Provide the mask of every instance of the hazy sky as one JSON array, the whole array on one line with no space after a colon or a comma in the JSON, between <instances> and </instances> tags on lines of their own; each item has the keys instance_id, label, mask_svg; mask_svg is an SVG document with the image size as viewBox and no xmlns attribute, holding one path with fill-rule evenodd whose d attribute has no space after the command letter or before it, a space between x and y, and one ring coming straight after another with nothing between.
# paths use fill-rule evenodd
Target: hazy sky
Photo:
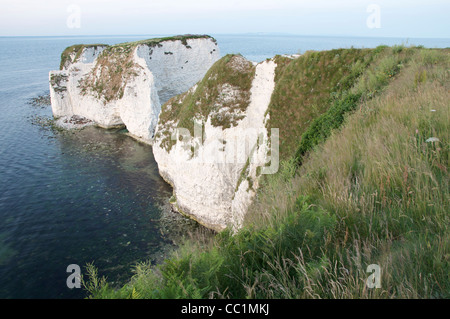
<instances>
[{"instance_id":1,"label":"hazy sky","mask_svg":"<svg viewBox=\"0 0 450 319\"><path fill-rule=\"evenodd\" d=\"M437 37L450 38L450 0L444 0L389 0L312 0L308 1L298 0L198 0L192 1L178 0L63 0L0 0L0 36L25 35L113 35L146 34L184 34L188 33L207 34L262 32L287 33L306 35L388 36L395 37Z\"/></svg>"}]
</instances>

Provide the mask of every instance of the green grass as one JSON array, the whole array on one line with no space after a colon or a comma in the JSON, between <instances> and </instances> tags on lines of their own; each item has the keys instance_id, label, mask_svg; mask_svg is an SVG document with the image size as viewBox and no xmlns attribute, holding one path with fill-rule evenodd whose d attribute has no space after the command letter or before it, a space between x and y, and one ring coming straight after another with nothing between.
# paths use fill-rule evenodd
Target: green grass
<instances>
[{"instance_id":1,"label":"green grass","mask_svg":"<svg viewBox=\"0 0 450 319\"><path fill-rule=\"evenodd\" d=\"M338 49L340 50L322 51L318 52L310 51L296 59L292 60L288 58L278 57L275 60L278 66L276 70L275 87L268 110L270 118L267 124L267 129L279 128L282 139L280 143L280 159L285 160L295 154L299 140L313 119L327 111L333 98L339 97L353 86L354 82L371 62L378 53L375 49ZM285 125L287 119L296 125Z\"/></svg>"},{"instance_id":2,"label":"green grass","mask_svg":"<svg viewBox=\"0 0 450 319\"><path fill-rule=\"evenodd\" d=\"M341 284L340 296L357 297L374 297L364 290L364 285L354 286L366 276L363 267L358 270L362 277L356 276L357 264L364 266L362 256L366 260L365 267L369 263L379 263L383 270L383 288L377 292L377 297L432 298L449 296L449 235L447 228L449 221L448 163L449 97L448 51L440 50L432 51L440 60L434 64L427 64L423 50L409 49L411 56L404 68L382 93L370 100L359 103L356 113L345 118L343 130L333 131L328 139L312 149L294 178L290 178L291 171L283 177L283 172L267 180L259 202L255 204L248 217L248 224L263 226L283 219L291 208L295 197L308 195L310 201L338 218L338 226L333 238L335 255L325 254L334 263L356 271L353 279ZM417 86L415 74L426 68L427 80ZM426 143L427 139L432 136L439 137L439 144ZM317 297L331 297L323 291Z\"/></svg>"},{"instance_id":3,"label":"green grass","mask_svg":"<svg viewBox=\"0 0 450 319\"><path fill-rule=\"evenodd\" d=\"M227 230L213 237L198 234L185 242L170 258L158 266L142 263L136 266L133 278L123 287L113 287L91 270L91 285L87 284L91 298L446 298L450 298L449 167L449 145L450 51L399 47L391 48L382 47L367 52L374 57L369 64L347 67L362 70L347 89L334 96L323 97L325 116L307 138L312 141L303 153L292 154L282 161L280 172L263 179L257 198L247 215L243 228L235 233ZM381 266L381 289L366 288L367 268L371 263ZM291 68L293 61L286 64L284 72ZM301 145L298 139L293 150Z\"/></svg>"},{"instance_id":4,"label":"green grass","mask_svg":"<svg viewBox=\"0 0 450 319\"><path fill-rule=\"evenodd\" d=\"M82 94L91 94L105 103L115 100L121 99L123 96L125 88L128 82L136 76L138 71L142 67L133 62L133 54L134 46L118 45L106 47L98 57L94 67L80 82L79 86L81 89Z\"/></svg>"}]
</instances>

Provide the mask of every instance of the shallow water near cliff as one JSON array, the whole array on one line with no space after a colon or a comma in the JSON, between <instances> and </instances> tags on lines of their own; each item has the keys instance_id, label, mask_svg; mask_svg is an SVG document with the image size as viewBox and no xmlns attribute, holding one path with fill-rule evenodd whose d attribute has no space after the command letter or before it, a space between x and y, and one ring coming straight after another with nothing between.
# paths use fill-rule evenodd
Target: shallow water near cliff
<instances>
[{"instance_id":1,"label":"shallow water near cliff","mask_svg":"<svg viewBox=\"0 0 450 319\"><path fill-rule=\"evenodd\" d=\"M0 209L2 221L0 228L0 246L2 256L0 268L0 296L8 298L25 298L84 297L83 291L67 289L65 282L67 276L66 267L70 264L84 265L92 261L99 269L101 275L106 275L111 281L120 284L130 277L132 266L137 262L149 259L156 263L160 261L173 245L172 228L178 226L164 224L166 216L171 218L173 224L183 225L187 229L194 228L195 224L177 215L171 216L166 203L171 194L171 188L159 177L150 146L139 143L122 133L91 127L72 133L58 133L49 128L33 125L28 133L18 133L16 145L4 149L1 157L2 173L2 183L0 187Z\"/></svg>"},{"instance_id":2,"label":"shallow water near cliff","mask_svg":"<svg viewBox=\"0 0 450 319\"><path fill-rule=\"evenodd\" d=\"M58 69L60 56L65 47L78 43L104 43L111 44L148 38L152 36L131 36L127 37L42 37L0 38L0 124L2 129L0 144L0 298L83 298L84 291L67 289L67 265L78 264L83 268L89 261L98 267L100 275L106 275L111 283L121 284L130 278L132 266L137 262L149 260L155 263L159 262L183 233L196 228L196 224L176 214L171 214L167 204L172 190L159 176L150 146L137 142L119 130L105 130L93 127L73 132L57 132L46 124L51 117L50 107L43 105L36 107L29 104L30 99L48 93L48 71ZM251 60L260 61L278 54L292 54L311 49L317 50L344 47L373 47L380 44L401 44L404 39L379 39L244 35L218 35L217 38L222 54L239 52ZM450 45L447 39L422 40L418 39L408 43L441 47Z\"/></svg>"},{"instance_id":3,"label":"shallow water near cliff","mask_svg":"<svg viewBox=\"0 0 450 319\"><path fill-rule=\"evenodd\" d=\"M150 146L137 142L122 131L89 127L77 132L59 132L47 125L51 115L50 107L43 105L34 106L29 104L30 99L48 92L48 70L58 69L59 57L63 49L77 40L68 40L1 38L0 43L0 122L2 129L0 145L0 298L81 298L86 296L82 289L68 289L66 284L68 264L77 264L84 270L85 265L92 262L99 269L99 273L118 285L123 283L131 277L132 266L138 262L149 260L156 264L169 252L181 231L188 231L198 227L195 223L177 214L171 213L167 203L173 189L159 176ZM122 42L127 39L114 39L113 42Z\"/></svg>"}]
</instances>

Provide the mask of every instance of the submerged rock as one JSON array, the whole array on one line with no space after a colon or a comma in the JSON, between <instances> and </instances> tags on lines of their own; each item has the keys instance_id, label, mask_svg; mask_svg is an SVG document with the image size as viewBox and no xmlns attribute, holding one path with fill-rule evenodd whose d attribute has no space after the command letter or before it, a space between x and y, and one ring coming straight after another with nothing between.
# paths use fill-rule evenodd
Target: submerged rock
<instances>
[{"instance_id":1,"label":"submerged rock","mask_svg":"<svg viewBox=\"0 0 450 319\"><path fill-rule=\"evenodd\" d=\"M27 103L33 106L36 107L44 108L51 105L51 103L50 94L44 94L46 95L41 95L30 99Z\"/></svg>"},{"instance_id":2,"label":"submerged rock","mask_svg":"<svg viewBox=\"0 0 450 319\"><path fill-rule=\"evenodd\" d=\"M55 122L55 124L64 129L69 129L67 130L74 129L80 129L89 126L95 125L95 122L92 121L86 118L77 115L73 115L71 116L64 116L60 118L58 118Z\"/></svg>"}]
</instances>

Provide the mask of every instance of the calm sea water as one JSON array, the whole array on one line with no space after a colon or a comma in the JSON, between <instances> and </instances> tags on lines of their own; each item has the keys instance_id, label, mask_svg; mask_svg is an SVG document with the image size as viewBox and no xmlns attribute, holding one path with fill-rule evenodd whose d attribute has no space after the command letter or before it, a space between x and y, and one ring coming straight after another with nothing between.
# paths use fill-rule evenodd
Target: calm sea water
<instances>
[{"instance_id":1,"label":"calm sea water","mask_svg":"<svg viewBox=\"0 0 450 319\"><path fill-rule=\"evenodd\" d=\"M153 36L125 36L121 37L32 37L0 38L0 298L81 298L85 296L83 291L66 287L66 269L69 264L78 264L83 268L90 261L99 268L99 273L108 277L109 281L119 284L130 278L132 267L136 262L150 260L155 263L161 260L173 245L179 235L196 227L193 223L169 211L166 205L172 189L159 177L151 147L138 143L119 131L90 128L77 133L59 133L36 123L51 116L50 107L36 107L29 104L29 99L48 93L48 72L59 68L60 53L69 45L80 43L102 43L111 44L148 38ZM374 47L381 44L411 44L429 47L450 47L450 39L341 38L255 35L215 35L222 53L240 53L254 61L260 61L278 54L293 54L312 49L319 50L346 47Z\"/></svg>"}]
</instances>

